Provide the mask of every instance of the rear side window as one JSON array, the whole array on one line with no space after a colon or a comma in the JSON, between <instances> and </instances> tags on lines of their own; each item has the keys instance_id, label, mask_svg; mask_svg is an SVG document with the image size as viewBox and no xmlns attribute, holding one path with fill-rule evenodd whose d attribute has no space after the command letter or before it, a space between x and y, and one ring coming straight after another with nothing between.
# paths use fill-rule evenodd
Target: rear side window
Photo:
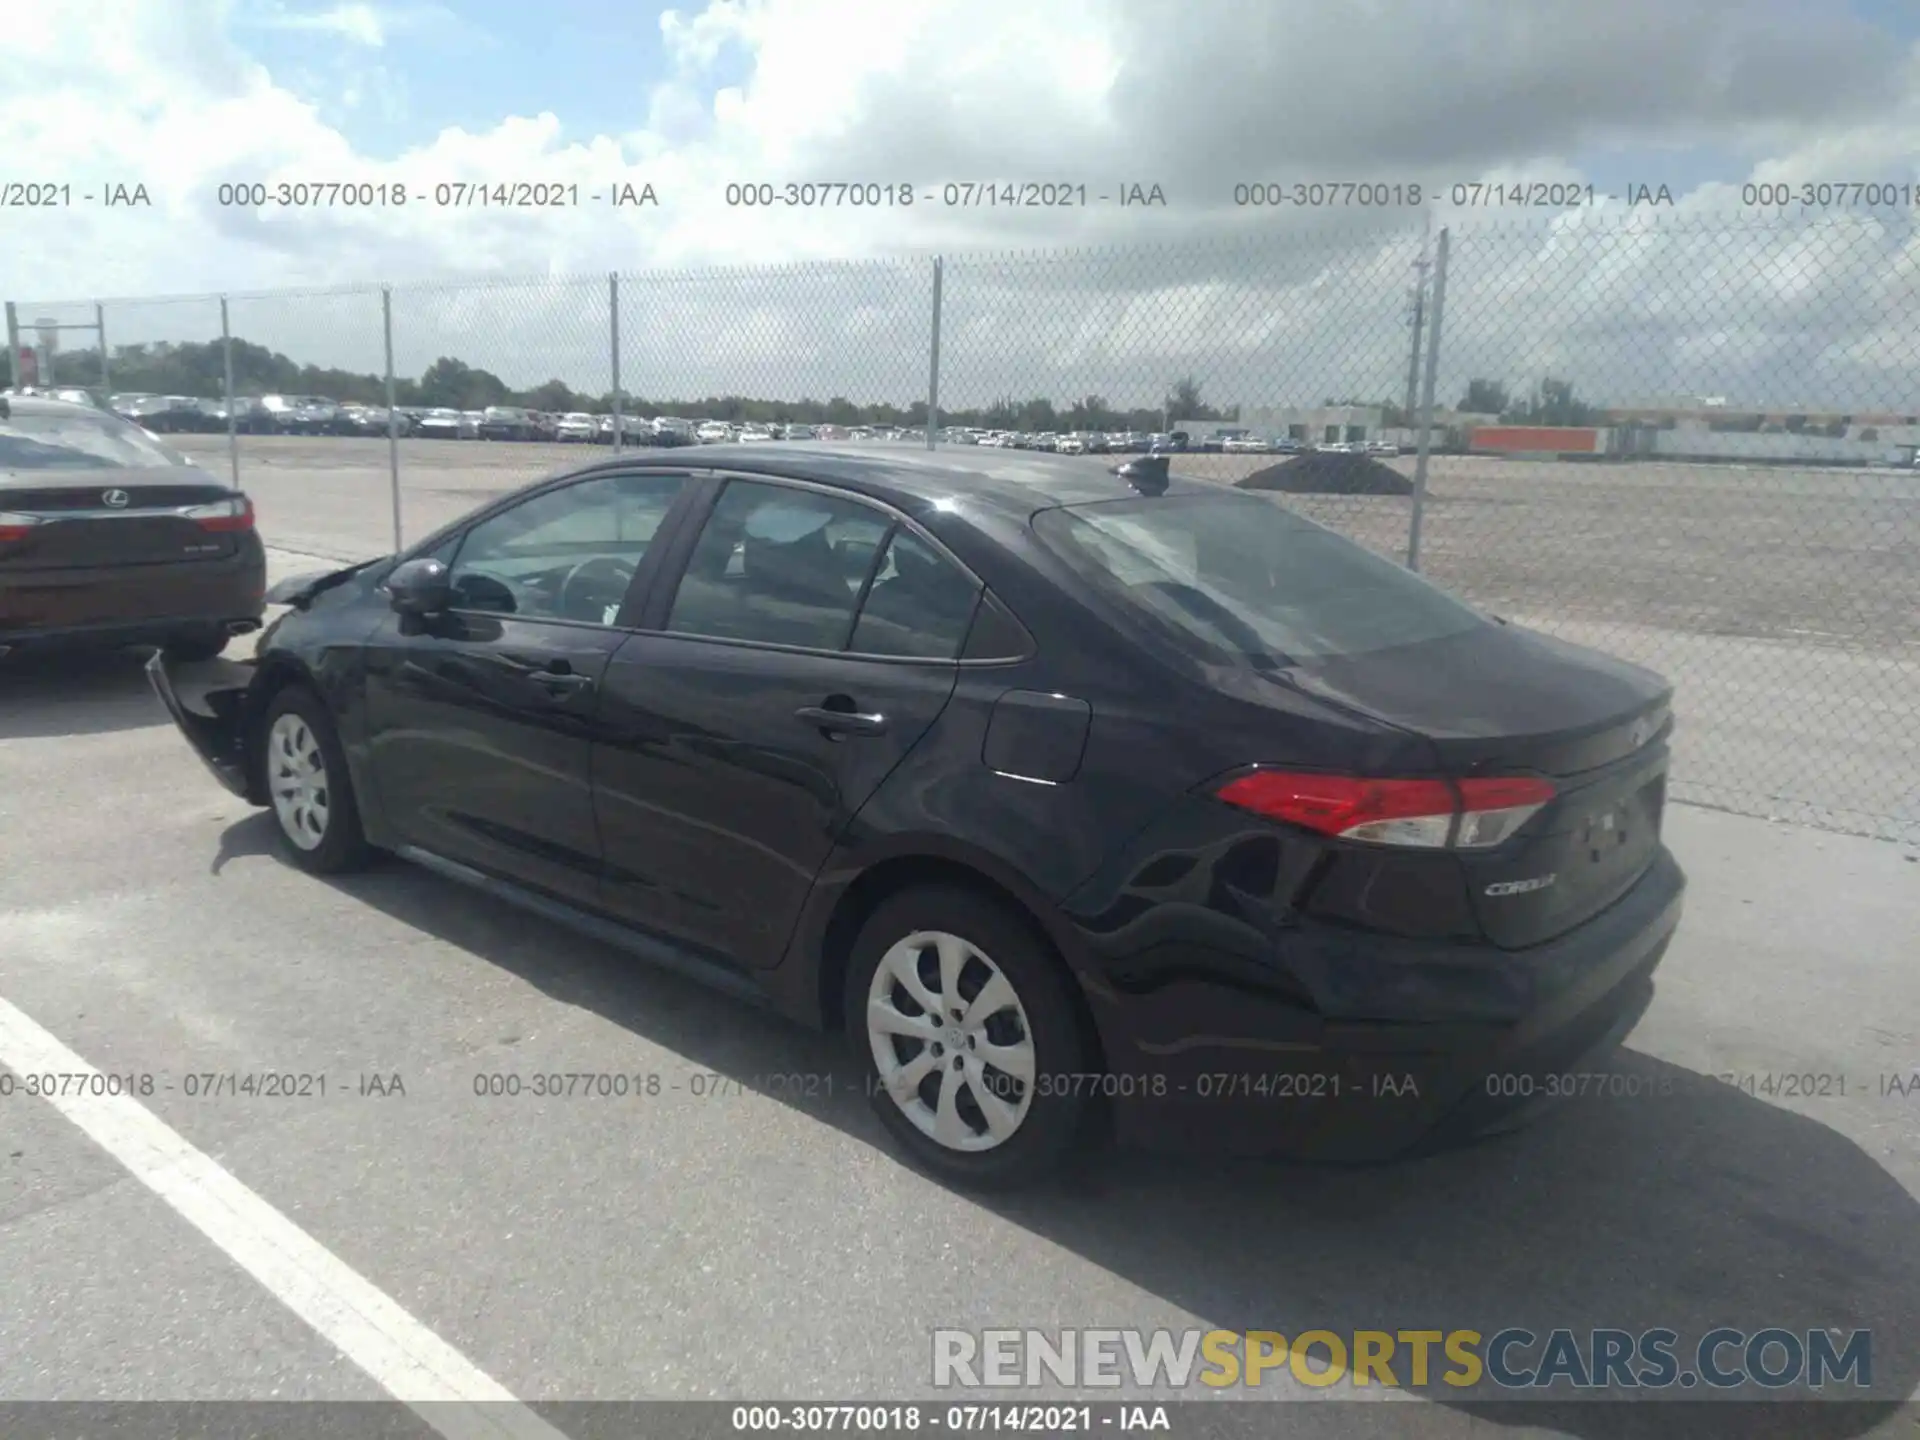
<instances>
[{"instance_id":1,"label":"rear side window","mask_svg":"<svg viewBox=\"0 0 1920 1440\"><path fill-rule=\"evenodd\" d=\"M1033 522L1037 534L1097 591L1113 599L1181 645L1219 662L1262 666L1316 658L1349 656L1442 639L1492 622L1406 569L1262 496L1226 491L1216 494L1152 497L1043 511Z\"/></svg>"},{"instance_id":2,"label":"rear side window","mask_svg":"<svg viewBox=\"0 0 1920 1440\"><path fill-rule=\"evenodd\" d=\"M891 522L871 506L795 487L736 480L728 482L701 534L677 591L666 629L677 633L830 650L843 650L853 627L859 596Z\"/></svg>"},{"instance_id":3,"label":"rear side window","mask_svg":"<svg viewBox=\"0 0 1920 1440\"><path fill-rule=\"evenodd\" d=\"M860 654L929 659L953 659L959 656L980 592L972 578L911 533L897 528L890 538L860 612L849 648Z\"/></svg>"},{"instance_id":4,"label":"rear side window","mask_svg":"<svg viewBox=\"0 0 1920 1440\"><path fill-rule=\"evenodd\" d=\"M48 470L118 466L146 468L169 468L190 464L185 456L152 439L141 428L103 412L78 410L67 413L23 413L17 409L0 422L0 471Z\"/></svg>"}]
</instances>

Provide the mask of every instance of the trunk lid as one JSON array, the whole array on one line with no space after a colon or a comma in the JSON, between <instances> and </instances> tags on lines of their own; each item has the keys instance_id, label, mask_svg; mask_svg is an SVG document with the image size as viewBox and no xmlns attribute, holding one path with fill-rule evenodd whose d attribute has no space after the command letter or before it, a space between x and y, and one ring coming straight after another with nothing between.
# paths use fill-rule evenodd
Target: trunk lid
<instances>
[{"instance_id":1,"label":"trunk lid","mask_svg":"<svg viewBox=\"0 0 1920 1440\"><path fill-rule=\"evenodd\" d=\"M1290 673L1303 690L1383 719L1428 740L1442 772L1453 777L1530 774L1551 780L1556 798L1506 842L1489 850L1458 850L1478 919L1493 943L1519 949L1555 938L1611 905L1639 879L1658 852L1669 758L1672 687L1659 675L1592 649L1516 626L1495 624L1412 646L1301 662Z\"/></svg>"},{"instance_id":2,"label":"trunk lid","mask_svg":"<svg viewBox=\"0 0 1920 1440\"><path fill-rule=\"evenodd\" d=\"M185 467L171 469L102 467L75 474L0 477L0 513L29 515L42 521L16 540L0 539L0 572L214 560L235 554L240 536L208 530L180 512L187 508L233 499L239 492Z\"/></svg>"}]
</instances>

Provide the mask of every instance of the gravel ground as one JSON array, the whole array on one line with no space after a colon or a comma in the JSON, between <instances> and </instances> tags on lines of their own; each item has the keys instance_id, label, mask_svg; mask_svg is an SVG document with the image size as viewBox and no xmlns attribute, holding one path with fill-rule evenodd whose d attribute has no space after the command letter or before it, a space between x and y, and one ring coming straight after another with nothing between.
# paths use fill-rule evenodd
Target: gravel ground
<instances>
[{"instance_id":1,"label":"gravel ground","mask_svg":"<svg viewBox=\"0 0 1920 1440\"><path fill-rule=\"evenodd\" d=\"M1437 580L1485 604L1588 621L1618 619L1701 634L1794 640L1817 638L1863 651L1911 652L1920 629L1920 476L1901 472L1511 461L1474 457L1434 457L1423 523L1422 567ZM344 438L242 437L242 479L259 504L268 538L294 548L362 555L390 548L392 511L386 441ZM404 534L415 537L503 490L609 452L588 446L407 440L400 443ZM1396 497L1300 496L1289 501L1392 554L1404 555L1412 502ZM1178 461L1187 473L1230 483L1275 462L1271 456L1192 455ZM212 467L226 468L225 438L188 436L176 442ZM1390 463L1411 476L1411 456Z\"/></svg>"}]
</instances>

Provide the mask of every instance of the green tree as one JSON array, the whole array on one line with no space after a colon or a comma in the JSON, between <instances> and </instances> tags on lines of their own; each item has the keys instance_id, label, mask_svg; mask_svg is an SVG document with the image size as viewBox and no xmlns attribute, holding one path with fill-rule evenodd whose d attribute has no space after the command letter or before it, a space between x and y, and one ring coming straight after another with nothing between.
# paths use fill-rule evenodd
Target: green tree
<instances>
[{"instance_id":1,"label":"green tree","mask_svg":"<svg viewBox=\"0 0 1920 1440\"><path fill-rule=\"evenodd\" d=\"M1503 415L1509 409L1510 401L1507 386L1499 381L1477 378L1471 380L1465 395L1460 402L1458 408L1462 413Z\"/></svg>"},{"instance_id":2,"label":"green tree","mask_svg":"<svg viewBox=\"0 0 1920 1440\"><path fill-rule=\"evenodd\" d=\"M587 403L586 398L578 394L557 377L517 396L520 403L528 408L544 412L566 413L584 409Z\"/></svg>"},{"instance_id":3,"label":"green tree","mask_svg":"<svg viewBox=\"0 0 1920 1440\"><path fill-rule=\"evenodd\" d=\"M1174 423L1193 420L1216 421L1229 418L1203 401L1200 385L1195 378L1189 375L1175 382L1169 390L1164 403L1164 413ZM1158 425L1157 418L1150 423Z\"/></svg>"},{"instance_id":4,"label":"green tree","mask_svg":"<svg viewBox=\"0 0 1920 1440\"><path fill-rule=\"evenodd\" d=\"M1508 407L1503 416L1508 422L1549 426L1587 426L1596 423L1600 413L1577 399L1571 382L1549 377L1542 380L1530 397Z\"/></svg>"},{"instance_id":5,"label":"green tree","mask_svg":"<svg viewBox=\"0 0 1920 1440\"><path fill-rule=\"evenodd\" d=\"M1014 428L1026 431L1057 431L1063 428L1051 400L1040 396L1023 402L1018 408Z\"/></svg>"},{"instance_id":6,"label":"green tree","mask_svg":"<svg viewBox=\"0 0 1920 1440\"><path fill-rule=\"evenodd\" d=\"M422 375L418 387L419 403L425 406L472 410L508 403L510 392L505 383L497 376L488 371L476 369L453 357L443 356L432 363Z\"/></svg>"}]
</instances>

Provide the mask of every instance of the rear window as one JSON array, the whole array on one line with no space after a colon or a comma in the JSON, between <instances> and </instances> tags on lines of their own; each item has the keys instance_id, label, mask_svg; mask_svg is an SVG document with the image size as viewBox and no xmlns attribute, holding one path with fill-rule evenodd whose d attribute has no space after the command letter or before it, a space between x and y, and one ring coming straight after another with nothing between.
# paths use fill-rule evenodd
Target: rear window
<instances>
[{"instance_id":1,"label":"rear window","mask_svg":"<svg viewBox=\"0 0 1920 1440\"><path fill-rule=\"evenodd\" d=\"M66 413L22 413L17 409L0 422L0 470L11 471L106 467L166 468L189 464L185 457L154 440L138 427L103 412L78 410Z\"/></svg>"},{"instance_id":2,"label":"rear window","mask_svg":"<svg viewBox=\"0 0 1920 1440\"><path fill-rule=\"evenodd\" d=\"M1319 657L1349 656L1442 639L1492 622L1407 570L1261 496L1224 492L1124 500L1049 510L1034 518L1035 531L1098 591L1119 602L1188 650L1197 649L1212 661L1263 667Z\"/></svg>"}]
</instances>

